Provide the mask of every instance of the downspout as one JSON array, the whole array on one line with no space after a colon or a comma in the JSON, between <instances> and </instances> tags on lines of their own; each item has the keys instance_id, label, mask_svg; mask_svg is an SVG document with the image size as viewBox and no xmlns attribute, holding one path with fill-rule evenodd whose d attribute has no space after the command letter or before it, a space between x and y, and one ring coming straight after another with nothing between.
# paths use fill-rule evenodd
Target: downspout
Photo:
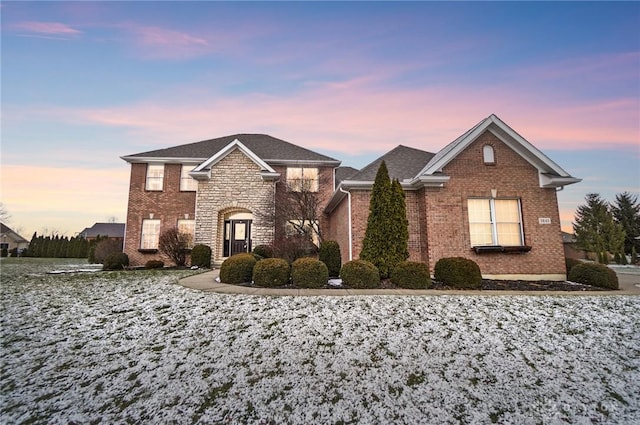
<instances>
[{"instance_id":1,"label":"downspout","mask_svg":"<svg viewBox=\"0 0 640 425\"><path fill-rule=\"evenodd\" d=\"M347 194L348 202L348 235L349 257L349 261L352 261L352 230L351 207L351 195L349 191L344 191L340 185L339 189L341 192Z\"/></svg>"}]
</instances>

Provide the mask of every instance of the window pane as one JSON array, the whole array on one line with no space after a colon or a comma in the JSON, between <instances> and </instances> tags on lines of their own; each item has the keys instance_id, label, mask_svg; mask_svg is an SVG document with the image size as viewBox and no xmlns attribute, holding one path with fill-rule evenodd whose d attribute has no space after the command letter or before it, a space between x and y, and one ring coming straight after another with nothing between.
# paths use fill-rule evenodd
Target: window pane
<instances>
[{"instance_id":1,"label":"window pane","mask_svg":"<svg viewBox=\"0 0 640 425\"><path fill-rule=\"evenodd\" d=\"M157 191L161 191L163 187L164 165L162 164L148 164L147 167L146 186L146 190Z\"/></svg>"},{"instance_id":2,"label":"window pane","mask_svg":"<svg viewBox=\"0 0 640 425\"><path fill-rule=\"evenodd\" d=\"M497 223L498 240L498 244L505 246L517 246L521 245L520 225L517 223L513 224Z\"/></svg>"},{"instance_id":3,"label":"window pane","mask_svg":"<svg viewBox=\"0 0 640 425\"><path fill-rule=\"evenodd\" d=\"M493 147L489 145L485 145L483 148L483 157L484 163L491 164L495 163L495 158L494 151Z\"/></svg>"},{"instance_id":4,"label":"window pane","mask_svg":"<svg viewBox=\"0 0 640 425\"><path fill-rule=\"evenodd\" d=\"M523 244L522 238L520 219L520 206L518 200L495 200L495 208L496 224L498 244L506 246L518 246Z\"/></svg>"},{"instance_id":5,"label":"window pane","mask_svg":"<svg viewBox=\"0 0 640 425\"><path fill-rule=\"evenodd\" d=\"M490 202L488 199L468 199L468 205L469 223L491 223L491 219Z\"/></svg>"},{"instance_id":6,"label":"window pane","mask_svg":"<svg viewBox=\"0 0 640 425\"><path fill-rule=\"evenodd\" d=\"M472 246L487 245L493 245L492 228L492 224L477 224L470 223L470 241Z\"/></svg>"},{"instance_id":7,"label":"window pane","mask_svg":"<svg viewBox=\"0 0 640 425\"><path fill-rule=\"evenodd\" d=\"M188 236L187 247L192 248L194 244L195 234L195 220L178 220L178 232Z\"/></svg>"},{"instance_id":8,"label":"window pane","mask_svg":"<svg viewBox=\"0 0 640 425\"><path fill-rule=\"evenodd\" d=\"M181 191L197 191L197 181L190 176L189 173L194 167L193 165L182 165L181 173L180 188Z\"/></svg>"},{"instance_id":9,"label":"window pane","mask_svg":"<svg viewBox=\"0 0 640 425\"><path fill-rule=\"evenodd\" d=\"M303 191L318 192L318 168L307 168L291 167L287 169L287 182L288 190L298 192Z\"/></svg>"},{"instance_id":10,"label":"window pane","mask_svg":"<svg viewBox=\"0 0 640 425\"><path fill-rule=\"evenodd\" d=\"M496 218L496 222L519 223L520 219L518 200L495 200Z\"/></svg>"},{"instance_id":11,"label":"window pane","mask_svg":"<svg viewBox=\"0 0 640 425\"><path fill-rule=\"evenodd\" d=\"M143 222L141 240L141 249L157 249L160 230L160 220L145 219Z\"/></svg>"}]
</instances>

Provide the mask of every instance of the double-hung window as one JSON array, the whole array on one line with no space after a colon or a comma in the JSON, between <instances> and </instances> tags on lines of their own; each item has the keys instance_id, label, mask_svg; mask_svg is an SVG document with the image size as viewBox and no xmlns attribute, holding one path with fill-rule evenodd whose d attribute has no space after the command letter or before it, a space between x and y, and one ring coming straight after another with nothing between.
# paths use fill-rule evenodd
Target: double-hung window
<instances>
[{"instance_id":1,"label":"double-hung window","mask_svg":"<svg viewBox=\"0 0 640 425\"><path fill-rule=\"evenodd\" d=\"M517 199L468 199L468 211L471 246L522 246L524 243L522 224L520 201Z\"/></svg>"},{"instance_id":2,"label":"double-hung window","mask_svg":"<svg viewBox=\"0 0 640 425\"><path fill-rule=\"evenodd\" d=\"M287 184L288 190L295 192L318 192L318 168L289 167L287 170Z\"/></svg>"},{"instance_id":3,"label":"double-hung window","mask_svg":"<svg viewBox=\"0 0 640 425\"><path fill-rule=\"evenodd\" d=\"M146 185L146 191L163 191L164 168L164 164L147 164Z\"/></svg>"},{"instance_id":4,"label":"double-hung window","mask_svg":"<svg viewBox=\"0 0 640 425\"><path fill-rule=\"evenodd\" d=\"M159 240L160 230L160 220L156 219L144 219L142 226L141 245L141 249L157 249Z\"/></svg>"},{"instance_id":5,"label":"double-hung window","mask_svg":"<svg viewBox=\"0 0 640 425\"><path fill-rule=\"evenodd\" d=\"M194 165L182 165L181 171L180 182L180 191L196 191L197 189L198 182L189 175L189 173L194 167Z\"/></svg>"},{"instance_id":6,"label":"double-hung window","mask_svg":"<svg viewBox=\"0 0 640 425\"><path fill-rule=\"evenodd\" d=\"M179 234L183 234L183 235L187 236L188 240L187 245L188 248L193 248L194 244L195 234L195 220L181 219L178 222L178 230Z\"/></svg>"}]
</instances>

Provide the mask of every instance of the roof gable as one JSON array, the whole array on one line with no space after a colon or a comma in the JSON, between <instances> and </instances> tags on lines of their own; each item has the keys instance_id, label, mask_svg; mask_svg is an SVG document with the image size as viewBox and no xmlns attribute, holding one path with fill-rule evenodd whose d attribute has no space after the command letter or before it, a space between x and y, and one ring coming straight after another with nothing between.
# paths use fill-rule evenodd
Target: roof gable
<instances>
[{"instance_id":1,"label":"roof gable","mask_svg":"<svg viewBox=\"0 0 640 425\"><path fill-rule=\"evenodd\" d=\"M239 150L258 166L263 171L271 173L275 173L276 171L251 150L249 149L237 139L234 140L205 161L194 168L193 173L197 174L203 171L208 170L218 162L237 149Z\"/></svg>"},{"instance_id":2,"label":"roof gable","mask_svg":"<svg viewBox=\"0 0 640 425\"><path fill-rule=\"evenodd\" d=\"M147 162L151 161L166 162L202 162L207 160L236 140L240 142L257 157L266 163L277 164L297 163L306 164L326 164L334 166L339 165L340 161L288 142L265 134L237 134L208 140L130 155L121 157L128 162Z\"/></svg>"},{"instance_id":3,"label":"roof gable","mask_svg":"<svg viewBox=\"0 0 640 425\"><path fill-rule=\"evenodd\" d=\"M573 177L505 123L494 114L492 114L455 140L440 151L427 163L414 180L424 179L442 173L444 167L448 164L486 131L490 131L510 148L537 169L539 173L541 187L558 187L578 182L582 180Z\"/></svg>"},{"instance_id":4,"label":"roof gable","mask_svg":"<svg viewBox=\"0 0 640 425\"><path fill-rule=\"evenodd\" d=\"M415 177L429 160L435 155L429 152L401 145L398 146L372 162L366 166L361 170L348 178L348 180L361 181L369 181L373 182L382 161L386 163L390 178L397 179L401 181Z\"/></svg>"}]
</instances>

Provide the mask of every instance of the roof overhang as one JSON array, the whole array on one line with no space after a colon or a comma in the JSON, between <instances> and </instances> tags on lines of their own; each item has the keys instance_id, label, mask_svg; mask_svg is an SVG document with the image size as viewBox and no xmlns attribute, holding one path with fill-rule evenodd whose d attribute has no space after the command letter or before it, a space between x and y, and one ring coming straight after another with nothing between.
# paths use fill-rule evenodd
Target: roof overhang
<instances>
[{"instance_id":1,"label":"roof overhang","mask_svg":"<svg viewBox=\"0 0 640 425\"><path fill-rule=\"evenodd\" d=\"M152 157L130 156L122 156L120 158L129 163L171 163L190 164L197 165L208 159L206 158L180 157Z\"/></svg>"},{"instance_id":2,"label":"roof overhang","mask_svg":"<svg viewBox=\"0 0 640 425\"><path fill-rule=\"evenodd\" d=\"M545 188L554 188L563 187L567 185L574 184L582 181L582 179L577 178L569 176L568 177L551 175L543 173L540 173L540 187Z\"/></svg>"}]
</instances>

